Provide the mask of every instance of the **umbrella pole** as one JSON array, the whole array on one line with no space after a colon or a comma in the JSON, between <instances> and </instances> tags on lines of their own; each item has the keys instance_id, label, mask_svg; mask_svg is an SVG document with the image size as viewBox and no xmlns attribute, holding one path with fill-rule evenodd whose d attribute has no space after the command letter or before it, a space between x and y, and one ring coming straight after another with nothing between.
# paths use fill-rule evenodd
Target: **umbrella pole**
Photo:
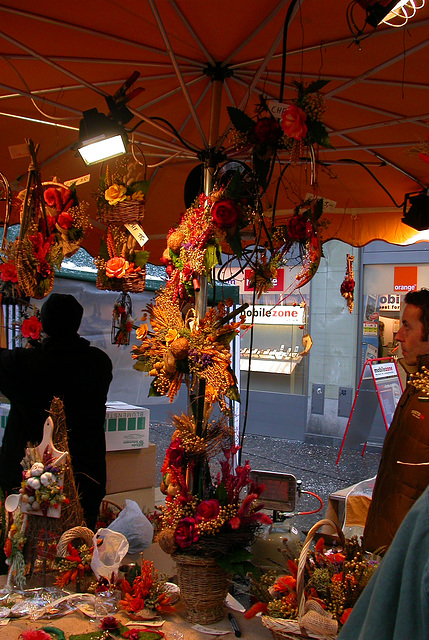
<instances>
[{"instance_id":1,"label":"umbrella pole","mask_svg":"<svg viewBox=\"0 0 429 640\"><path fill-rule=\"evenodd\" d=\"M217 165L215 145L218 139L223 80L214 80L212 83L212 96L209 137L208 135L209 146L204 168L204 192L207 197L213 189L214 177L214 173ZM194 404L193 410L196 426L196 435L204 438L205 426L205 380L199 379L196 385L196 391L192 401ZM200 274L199 279L199 290L195 294L195 314L197 324L205 315L207 310L208 290L208 281L206 276ZM202 474L195 467L194 472L194 482L201 478ZM202 494L204 486L193 486L194 493Z\"/></svg>"}]
</instances>

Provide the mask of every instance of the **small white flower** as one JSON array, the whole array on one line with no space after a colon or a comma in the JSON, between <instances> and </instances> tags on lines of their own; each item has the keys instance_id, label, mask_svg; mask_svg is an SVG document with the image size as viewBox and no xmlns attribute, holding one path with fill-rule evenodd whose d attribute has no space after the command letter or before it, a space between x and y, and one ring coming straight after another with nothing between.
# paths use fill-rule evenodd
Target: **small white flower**
<instances>
[{"instance_id":1,"label":"small white flower","mask_svg":"<svg viewBox=\"0 0 429 640\"><path fill-rule=\"evenodd\" d=\"M37 462L33 464L31 468L31 475L34 476L40 476L44 471L44 466L42 463L38 462Z\"/></svg>"},{"instance_id":2,"label":"small white flower","mask_svg":"<svg viewBox=\"0 0 429 640\"><path fill-rule=\"evenodd\" d=\"M53 484L55 481L55 476L50 472L44 472L40 477L40 481L43 486L48 486L49 484Z\"/></svg>"},{"instance_id":3,"label":"small white flower","mask_svg":"<svg viewBox=\"0 0 429 640\"><path fill-rule=\"evenodd\" d=\"M36 477L30 477L27 481L28 486L35 490L39 489L41 485L39 479Z\"/></svg>"}]
</instances>

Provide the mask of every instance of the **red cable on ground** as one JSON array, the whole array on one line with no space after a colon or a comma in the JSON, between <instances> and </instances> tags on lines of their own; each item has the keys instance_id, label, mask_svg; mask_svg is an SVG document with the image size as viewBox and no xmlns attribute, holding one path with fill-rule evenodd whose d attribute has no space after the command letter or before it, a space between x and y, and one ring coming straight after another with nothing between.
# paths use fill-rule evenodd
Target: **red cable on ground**
<instances>
[{"instance_id":1,"label":"red cable on ground","mask_svg":"<svg viewBox=\"0 0 429 640\"><path fill-rule=\"evenodd\" d=\"M312 511L302 512L297 513L294 515L310 515L316 513L317 513L323 508L324 504L322 499L316 493L309 491L301 491L301 493L305 494L310 495L318 499L320 503L320 505L318 509Z\"/></svg>"}]
</instances>

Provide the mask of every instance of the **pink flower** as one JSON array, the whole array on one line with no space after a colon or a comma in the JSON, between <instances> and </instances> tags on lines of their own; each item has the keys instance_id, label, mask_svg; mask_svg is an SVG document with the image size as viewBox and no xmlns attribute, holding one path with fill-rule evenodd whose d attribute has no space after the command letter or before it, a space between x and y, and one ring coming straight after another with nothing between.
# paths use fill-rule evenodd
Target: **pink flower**
<instances>
[{"instance_id":1,"label":"pink flower","mask_svg":"<svg viewBox=\"0 0 429 640\"><path fill-rule=\"evenodd\" d=\"M187 517L180 520L175 532L175 541L178 546L183 549L188 547L199 539L199 533L196 520L191 517Z\"/></svg>"},{"instance_id":2,"label":"pink flower","mask_svg":"<svg viewBox=\"0 0 429 640\"><path fill-rule=\"evenodd\" d=\"M0 278L5 282L9 281L14 283L18 283L18 277L15 263L10 262L0 264Z\"/></svg>"},{"instance_id":3,"label":"pink flower","mask_svg":"<svg viewBox=\"0 0 429 640\"><path fill-rule=\"evenodd\" d=\"M283 113L282 116L282 126L283 130L287 136L295 139L296 140L303 140L307 134L308 129L306 124L307 115L301 108L294 105L289 105Z\"/></svg>"},{"instance_id":4,"label":"pink flower","mask_svg":"<svg viewBox=\"0 0 429 640\"><path fill-rule=\"evenodd\" d=\"M35 316L31 316L30 318L26 318L22 323L21 332L24 338L31 338L35 340L39 340L42 327L40 320Z\"/></svg>"}]
</instances>

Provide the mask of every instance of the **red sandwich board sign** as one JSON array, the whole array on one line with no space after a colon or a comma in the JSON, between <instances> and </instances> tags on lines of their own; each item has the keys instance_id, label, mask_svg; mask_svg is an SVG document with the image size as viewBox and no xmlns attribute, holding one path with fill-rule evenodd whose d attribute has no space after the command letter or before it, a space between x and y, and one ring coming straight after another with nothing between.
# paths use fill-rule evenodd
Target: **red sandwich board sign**
<instances>
[{"instance_id":1,"label":"red sandwich board sign","mask_svg":"<svg viewBox=\"0 0 429 640\"><path fill-rule=\"evenodd\" d=\"M403 391L402 385L395 358L388 358L368 359L364 364L358 387L337 460L338 465L343 448L354 449L363 445L362 454L363 455L372 429L377 408L380 408L383 421L387 432L391 423L396 406Z\"/></svg>"}]
</instances>

